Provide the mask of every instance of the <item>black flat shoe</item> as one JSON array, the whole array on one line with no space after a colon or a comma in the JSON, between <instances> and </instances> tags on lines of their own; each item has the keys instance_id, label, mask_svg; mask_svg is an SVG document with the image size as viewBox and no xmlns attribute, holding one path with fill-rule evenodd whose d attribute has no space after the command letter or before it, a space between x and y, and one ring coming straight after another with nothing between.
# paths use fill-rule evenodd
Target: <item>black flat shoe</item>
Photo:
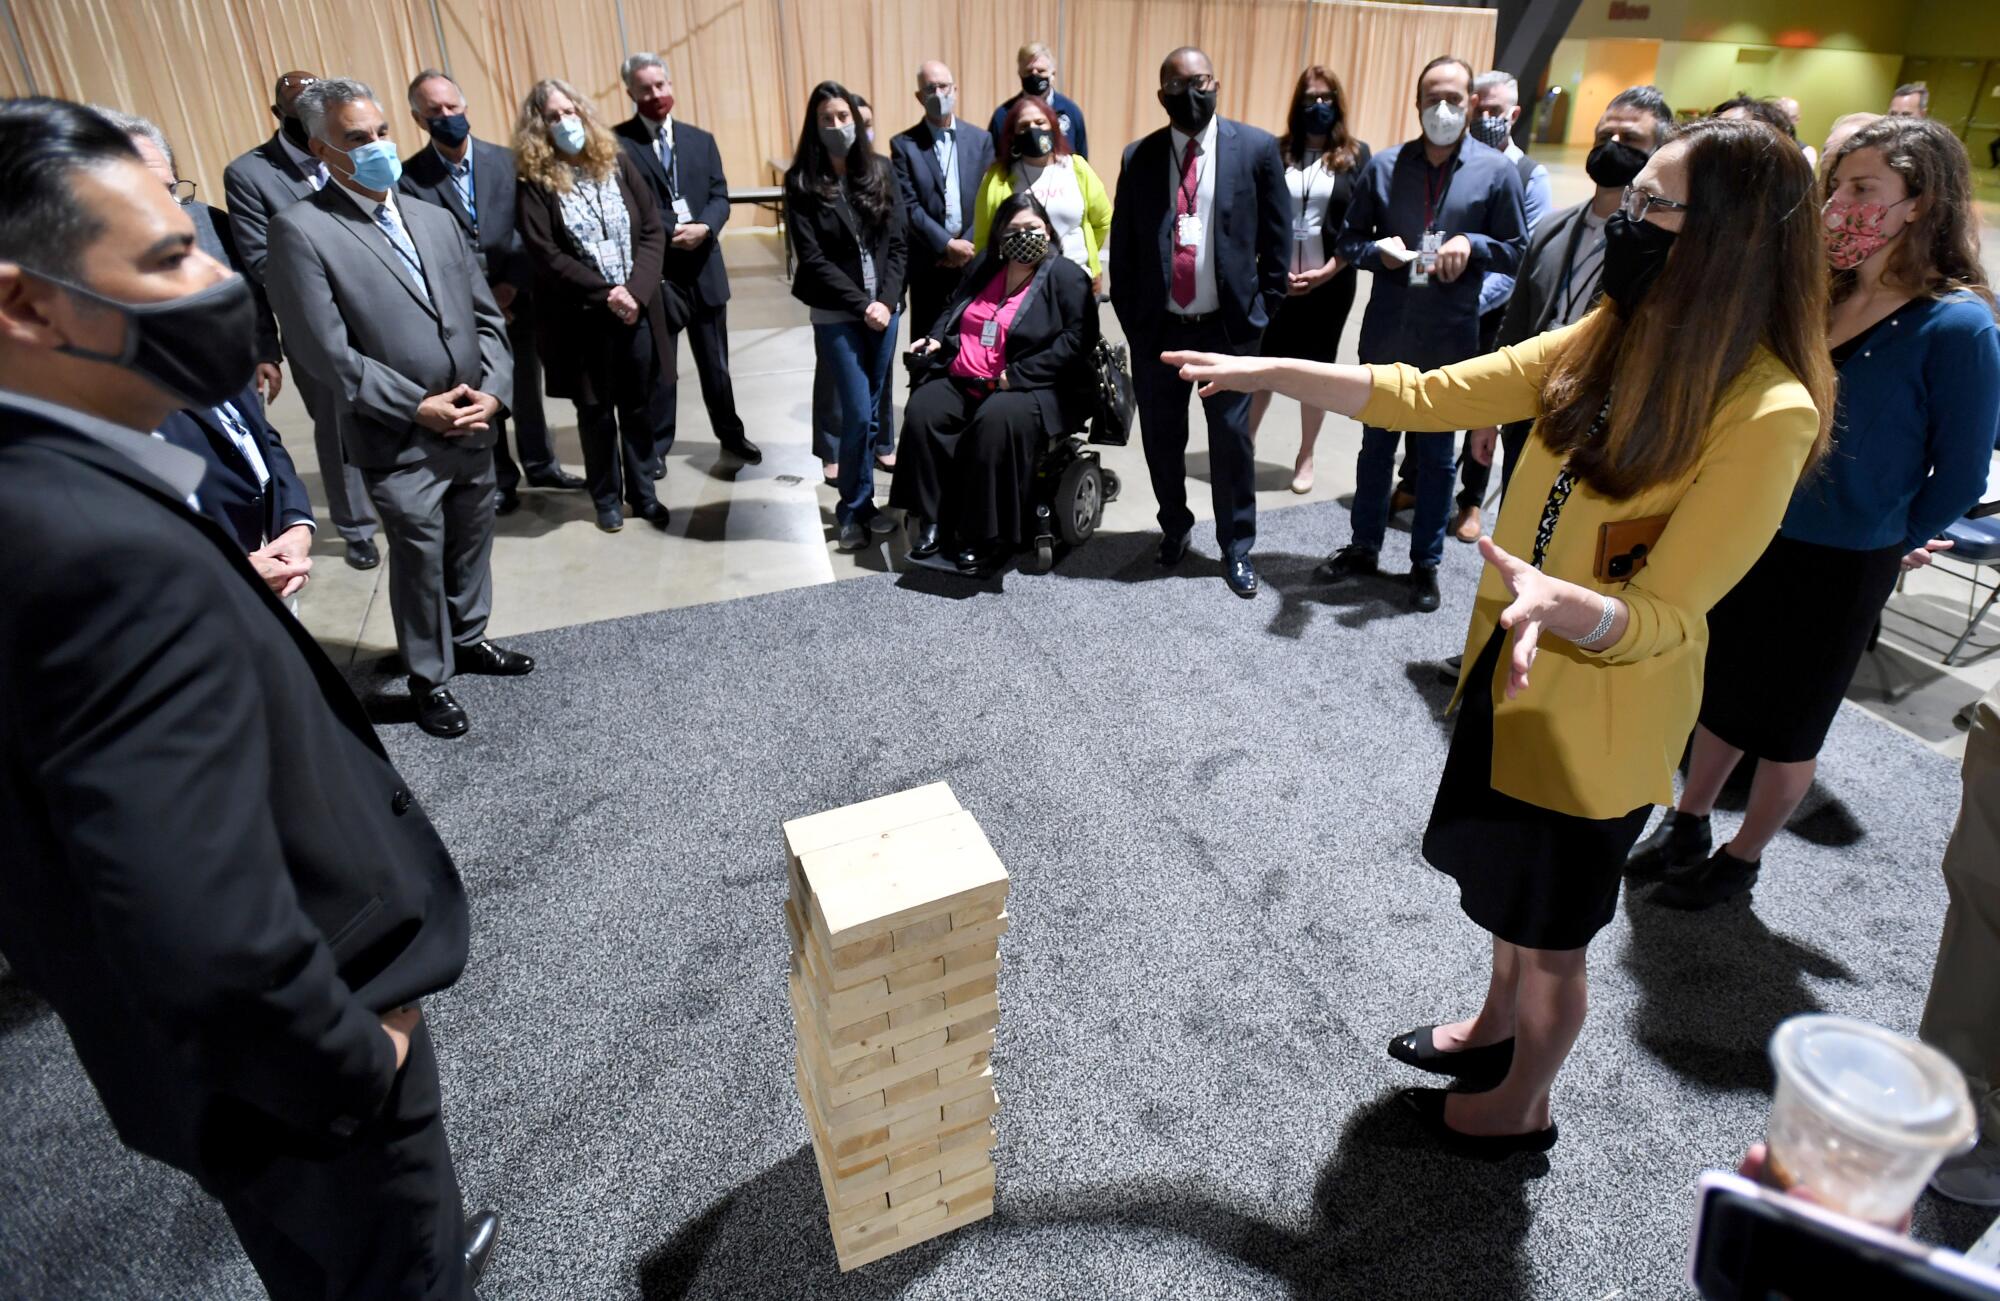
<instances>
[{"instance_id":1,"label":"black flat shoe","mask_svg":"<svg viewBox=\"0 0 2000 1301\"><path fill-rule=\"evenodd\" d=\"M1189 550L1190 536L1187 532L1176 535L1163 535L1156 560L1159 567L1171 569L1178 566Z\"/></svg>"},{"instance_id":2,"label":"black flat shoe","mask_svg":"<svg viewBox=\"0 0 2000 1301\"><path fill-rule=\"evenodd\" d=\"M514 513L520 509L521 502L518 492L501 490L496 492L494 500L494 511L496 516L505 516Z\"/></svg>"},{"instance_id":3,"label":"black flat shoe","mask_svg":"<svg viewBox=\"0 0 2000 1301\"><path fill-rule=\"evenodd\" d=\"M1410 608L1418 612L1434 612L1439 608L1441 600L1436 567L1420 566L1412 569L1408 579L1410 590L1408 600Z\"/></svg>"},{"instance_id":4,"label":"black flat shoe","mask_svg":"<svg viewBox=\"0 0 2000 1301\"><path fill-rule=\"evenodd\" d=\"M739 440L721 442L724 452L747 464L755 465L761 463L763 454L758 446L746 438Z\"/></svg>"},{"instance_id":5,"label":"black flat shoe","mask_svg":"<svg viewBox=\"0 0 2000 1301\"><path fill-rule=\"evenodd\" d=\"M596 526L602 531L609 533L615 533L622 529L624 522L622 514L617 508L599 509L596 516Z\"/></svg>"},{"instance_id":6,"label":"black flat shoe","mask_svg":"<svg viewBox=\"0 0 2000 1301\"><path fill-rule=\"evenodd\" d=\"M497 1241L498 1216L493 1211L481 1211L466 1222L464 1258L468 1284L475 1286L480 1282Z\"/></svg>"},{"instance_id":7,"label":"black flat shoe","mask_svg":"<svg viewBox=\"0 0 2000 1301\"><path fill-rule=\"evenodd\" d=\"M663 461L647 468L646 472L649 478L655 481L662 480L666 472L666 468Z\"/></svg>"},{"instance_id":8,"label":"black flat shoe","mask_svg":"<svg viewBox=\"0 0 2000 1301\"><path fill-rule=\"evenodd\" d=\"M1670 809L1657 827L1634 846L1623 870L1629 880L1642 881L1659 879L1678 869L1695 867L1709 858L1713 848L1709 816L1689 815Z\"/></svg>"},{"instance_id":9,"label":"black flat shoe","mask_svg":"<svg viewBox=\"0 0 2000 1301\"><path fill-rule=\"evenodd\" d=\"M1321 582L1339 582L1354 578L1371 577L1380 574L1377 552L1352 546L1342 548L1316 567L1313 573L1314 579Z\"/></svg>"},{"instance_id":10,"label":"black flat shoe","mask_svg":"<svg viewBox=\"0 0 2000 1301\"><path fill-rule=\"evenodd\" d=\"M1745 862L1730 855L1725 847L1697 865L1669 875L1648 897L1649 902L1684 911L1699 911L1751 894L1759 875L1760 862Z\"/></svg>"},{"instance_id":11,"label":"black flat shoe","mask_svg":"<svg viewBox=\"0 0 2000 1301\"><path fill-rule=\"evenodd\" d=\"M661 501L653 500L633 508L632 514L646 521L661 530L668 529L670 522L670 511Z\"/></svg>"},{"instance_id":12,"label":"black flat shoe","mask_svg":"<svg viewBox=\"0 0 2000 1301\"><path fill-rule=\"evenodd\" d=\"M346 564L355 569L364 571L376 568L380 563L380 553L372 539L361 539L347 543L344 559Z\"/></svg>"},{"instance_id":13,"label":"black flat shoe","mask_svg":"<svg viewBox=\"0 0 2000 1301\"><path fill-rule=\"evenodd\" d=\"M1457 1077L1471 1083L1500 1083L1511 1068L1515 1042L1512 1037L1491 1045L1454 1051L1436 1049L1434 1037L1435 1026L1423 1026L1392 1039L1387 1046L1388 1054L1395 1060L1428 1072Z\"/></svg>"},{"instance_id":14,"label":"black flat shoe","mask_svg":"<svg viewBox=\"0 0 2000 1301\"><path fill-rule=\"evenodd\" d=\"M525 481L530 487L555 490L579 490L587 486L585 479L557 468L556 469L531 471L525 477Z\"/></svg>"},{"instance_id":15,"label":"black flat shoe","mask_svg":"<svg viewBox=\"0 0 2000 1301\"><path fill-rule=\"evenodd\" d=\"M469 718L444 685L433 686L413 680L411 684L412 695L415 700L418 726L426 733L436 737L451 739L464 735L469 729Z\"/></svg>"},{"instance_id":16,"label":"black flat shoe","mask_svg":"<svg viewBox=\"0 0 2000 1301\"><path fill-rule=\"evenodd\" d=\"M492 676L520 676L531 672L535 665L533 657L501 648L487 639L476 643L454 646L454 663L456 672Z\"/></svg>"},{"instance_id":17,"label":"black flat shoe","mask_svg":"<svg viewBox=\"0 0 2000 1301\"><path fill-rule=\"evenodd\" d=\"M919 521L909 554L912 558L925 559L935 555L940 548L939 527L935 521Z\"/></svg>"},{"instance_id":18,"label":"black flat shoe","mask_svg":"<svg viewBox=\"0 0 2000 1301\"><path fill-rule=\"evenodd\" d=\"M1519 1153L1543 1153L1553 1148L1558 1139L1558 1129L1553 1123L1545 1129L1518 1134L1485 1136L1467 1134L1451 1128L1445 1120L1444 1109L1448 1091L1434 1088L1413 1088L1400 1091L1397 1097L1416 1117L1433 1138L1449 1153L1481 1161L1498 1161Z\"/></svg>"},{"instance_id":19,"label":"black flat shoe","mask_svg":"<svg viewBox=\"0 0 2000 1301\"><path fill-rule=\"evenodd\" d=\"M1246 599L1255 598L1259 585L1258 577L1248 558L1232 559L1226 563L1224 576L1225 581L1230 590L1239 597Z\"/></svg>"}]
</instances>

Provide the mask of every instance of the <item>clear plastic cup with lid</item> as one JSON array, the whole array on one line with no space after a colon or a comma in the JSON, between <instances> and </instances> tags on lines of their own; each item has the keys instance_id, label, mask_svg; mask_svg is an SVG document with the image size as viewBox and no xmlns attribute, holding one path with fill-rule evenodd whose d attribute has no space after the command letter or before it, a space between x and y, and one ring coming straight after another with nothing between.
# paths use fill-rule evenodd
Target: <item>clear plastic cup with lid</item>
<instances>
[{"instance_id":1,"label":"clear plastic cup with lid","mask_svg":"<svg viewBox=\"0 0 2000 1301\"><path fill-rule=\"evenodd\" d=\"M1778 1080L1769 1123L1769 1175L1782 1188L1800 1187L1828 1208L1881 1225L1899 1226L1943 1158L1966 1150L1976 1137L1976 1119L1965 1078L1956 1066L1938 1050L1862 1021L1813 1013L1787 1019L1774 1033L1769 1049Z\"/></svg>"}]
</instances>

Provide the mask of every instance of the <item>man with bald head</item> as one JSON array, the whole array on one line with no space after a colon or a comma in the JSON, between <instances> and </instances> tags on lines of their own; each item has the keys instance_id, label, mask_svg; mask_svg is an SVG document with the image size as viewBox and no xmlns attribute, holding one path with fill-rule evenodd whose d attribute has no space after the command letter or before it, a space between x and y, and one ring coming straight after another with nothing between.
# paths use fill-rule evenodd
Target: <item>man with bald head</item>
<instances>
[{"instance_id":1,"label":"man with bald head","mask_svg":"<svg viewBox=\"0 0 2000 1301\"><path fill-rule=\"evenodd\" d=\"M325 165L310 152L309 136L297 111L298 97L319 79L314 73L294 69L278 78L270 110L279 125L268 140L230 162L224 172L224 186L231 230L242 273L261 288L264 284L271 222L281 212L324 187L331 179ZM375 540L376 521L360 471L344 456L335 397L294 365L292 378L314 424L315 451L322 478L321 494L334 527L346 544L346 564L367 571L381 563Z\"/></svg>"},{"instance_id":2,"label":"man with bald head","mask_svg":"<svg viewBox=\"0 0 2000 1301\"><path fill-rule=\"evenodd\" d=\"M994 162L994 143L988 132L957 118L958 88L950 68L936 60L924 62L917 71L915 97L923 108L923 119L891 139L893 168L907 221L910 247L908 278L912 334L922 337L943 311L974 252L980 233L973 230L977 191L986 170Z\"/></svg>"}]
</instances>

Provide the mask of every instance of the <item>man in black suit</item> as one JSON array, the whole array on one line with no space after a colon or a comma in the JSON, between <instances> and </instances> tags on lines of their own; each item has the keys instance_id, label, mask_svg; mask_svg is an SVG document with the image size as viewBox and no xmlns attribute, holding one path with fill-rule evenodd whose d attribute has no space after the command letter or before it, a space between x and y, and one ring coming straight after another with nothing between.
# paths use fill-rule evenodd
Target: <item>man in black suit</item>
<instances>
[{"instance_id":1,"label":"man in black suit","mask_svg":"<svg viewBox=\"0 0 2000 1301\"><path fill-rule=\"evenodd\" d=\"M662 289L670 328L686 332L712 429L724 451L751 465L762 461L762 451L748 439L737 411L729 369L726 311L730 288L718 237L729 216L728 186L713 135L673 116L675 97L668 67L656 54L641 52L627 57L621 70L636 113L614 129L651 188L665 228L672 232L662 272ZM678 384L668 379L656 395L656 467L676 438Z\"/></svg>"},{"instance_id":2,"label":"man in black suit","mask_svg":"<svg viewBox=\"0 0 2000 1301\"><path fill-rule=\"evenodd\" d=\"M986 170L994 161L994 141L986 131L956 118L957 88L950 68L932 60L918 70L916 98L924 106L924 119L891 140L892 163L908 225L909 257L908 280L913 338L926 336L949 301L975 251L978 233L973 230L978 191Z\"/></svg>"},{"instance_id":3,"label":"man in black suit","mask_svg":"<svg viewBox=\"0 0 2000 1301\"><path fill-rule=\"evenodd\" d=\"M310 549L316 525L308 496L285 449L265 419L261 402L253 385L219 403L185 407L171 414L154 432L160 439L202 457L204 469L192 504L236 539L253 568L279 598L289 602L305 584L311 567Z\"/></svg>"},{"instance_id":4,"label":"man in black suit","mask_svg":"<svg viewBox=\"0 0 2000 1301\"><path fill-rule=\"evenodd\" d=\"M1267 132L1214 115L1218 84L1207 56L1197 48L1177 48L1161 65L1158 97L1172 124L1128 146L1114 201L1114 227L1122 233L1111 244L1112 301L1130 342L1141 433L1163 532L1158 563L1171 569L1185 556L1194 519L1186 504L1186 454L1190 385L1158 358L1165 349L1253 354L1288 290L1289 198L1276 141ZM1219 394L1202 400L1207 423L1216 532L1229 588L1243 598L1255 597L1258 581L1249 557L1255 538L1254 465L1247 394Z\"/></svg>"},{"instance_id":5,"label":"man in black suit","mask_svg":"<svg viewBox=\"0 0 2000 1301\"><path fill-rule=\"evenodd\" d=\"M309 152L309 139L296 108L298 97L318 79L314 73L291 70L277 80L271 111L280 125L268 140L230 162L223 173L230 225L241 271L261 289L265 281L270 222L283 210L318 191L331 181L325 166ZM315 448L327 509L335 528L346 543L346 563L360 570L374 569L381 561L374 537L377 525L361 470L344 455L337 397L294 366L293 373L301 398L313 420Z\"/></svg>"},{"instance_id":6,"label":"man in black suit","mask_svg":"<svg viewBox=\"0 0 2000 1301\"><path fill-rule=\"evenodd\" d=\"M492 1239L492 1218L481 1216L469 1261L459 1191L441 1120L437 1060L416 1002L456 981L467 956L468 917L460 876L333 665L277 602L232 537L186 503L201 481L201 459L147 435L177 407L220 402L252 380L254 316L247 285L195 246L192 226L113 125L78 105L34 99L0 101L0 519L0 567L0 823L0 953L58 1013L123 1142L188 1173L221 1202L272 1297L466 1298Z\"/></svg>"},{"instance_id":7,"label":"man in black suit","mask_svg":"<svg viewBox=\"0 0 2000 1301\"><path fill-rule=\"evenodd\" d=\"M518 490L524 476L531 487L577 491L585 486L583 478L564 471L554 457L544 410L541 370L535 346L531 263L515 226L516 167L512 150L471 136L463 93L449 75L427 68L412 80L407 93L412 116L429 136L432 144L404 160L399 192L448 210L467 234L496 301L507 317L507 333L514 357L514 394L509 413L499 417L493 451L497 486L495 513L505 515L519 508ZM510 415L521 454L518 467L507 448L506 423Z\"/></svg>"}]
</instances>

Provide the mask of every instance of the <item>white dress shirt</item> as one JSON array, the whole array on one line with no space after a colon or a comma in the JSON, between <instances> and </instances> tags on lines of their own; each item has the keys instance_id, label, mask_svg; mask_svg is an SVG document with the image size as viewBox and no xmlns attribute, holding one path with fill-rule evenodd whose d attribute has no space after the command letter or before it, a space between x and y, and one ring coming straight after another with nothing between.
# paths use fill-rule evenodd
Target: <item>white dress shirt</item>
<instances>
[{"instance_id":1,"label":"white dress shirt","mask_svg":"<svg viewBox=\"0 0 2000 1301\"><path fill-rule=\"evenodd\" d=\"M1184 308L1174 301L1171 291L1171 259L1168 266L1169 290L1166 299L1166 311L1179 315L1203 315L1219 309L1214 250L1216 231L1215 178L1216 170L1217 119L1211 118L1199 137L1200 153L1198 157L1195 214L1201 221L1201 237L1195 248L1195 292L1191 303ZM1176 128L1170 128L1170 249L1178 247L1181 176L1187 147L1191 138Z\"/></svg>"},{"instance_id":2,"label":"white dress shirt","mask_svg":"<svg viewBox=\"0 0 2000 1301\"><path fill-rule=\"evenodd\" d=\"M308 180L315 192L323 187L331 177L322 162L308 152L300 150L291 140L280 133L278 138L282 149L291 158Z\"/></svg>"},{"instance_id":3,"label":"white dress shirt","mask_svg":"<svg viewBox=\"0 0 2000 1301\"><path fill-rule=\"evenodd\" d=\"M420 288L428 289L421 263L421 257L398 206L396 193L392 188L378 204L386 208L390 222L398 229L409 246L410 255L416 259L416 266L410 269ZM376 216L377 200L371 199L346 185L335 182L336 188L359 209L370 224L380 231L380 225ZM391 252L401 258L404 250L396 248L392 243Z\"/></svg>"}]
</instances>

